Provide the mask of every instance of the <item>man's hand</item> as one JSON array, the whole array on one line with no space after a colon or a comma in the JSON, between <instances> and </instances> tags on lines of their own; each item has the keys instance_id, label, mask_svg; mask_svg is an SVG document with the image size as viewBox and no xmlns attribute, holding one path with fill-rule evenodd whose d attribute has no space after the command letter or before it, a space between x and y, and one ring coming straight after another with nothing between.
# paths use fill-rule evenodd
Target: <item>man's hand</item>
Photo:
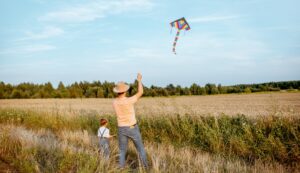
<instances>
[{"instance_id":1,"label":"man's hand","mask_svg":"<svg viewBox=\"0 0 300 173\"><path fill-rule=\"evenodd\" d=\"M137 75L137 79L140 83L142 79L142 76L139 72Z\"/></svg>"},{"instance_id":2,"label":"man's hand","mask_svg":"<svg viewBox=\"0 0 300 173\"><path fill-rule=\"evenodd\" d=\"M140 98L143 94L143 86L141 80L142 80L142 76L139 72L137 75L138 87L138 92L136 94L137 98Z\"/></svg>"}]
</instances>

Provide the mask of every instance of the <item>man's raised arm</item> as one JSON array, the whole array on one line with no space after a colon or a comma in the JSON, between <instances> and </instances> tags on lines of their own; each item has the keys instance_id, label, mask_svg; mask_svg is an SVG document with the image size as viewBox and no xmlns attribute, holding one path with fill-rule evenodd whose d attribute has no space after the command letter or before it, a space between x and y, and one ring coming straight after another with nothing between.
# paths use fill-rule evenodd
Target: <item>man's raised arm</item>
<instances>
[{"instance_id":1,"label":"man's raised arm","mask_svg":"<svg viewBox=\"0 0 300 173\"><path fill-rule=\"evenodd\" d=\"M143 94L143 85L141 81L142 80L142 76L139 72L137 76L138 86L138 92L136 94L137 98L140 98Z\"/></svg>"}]
</instances>

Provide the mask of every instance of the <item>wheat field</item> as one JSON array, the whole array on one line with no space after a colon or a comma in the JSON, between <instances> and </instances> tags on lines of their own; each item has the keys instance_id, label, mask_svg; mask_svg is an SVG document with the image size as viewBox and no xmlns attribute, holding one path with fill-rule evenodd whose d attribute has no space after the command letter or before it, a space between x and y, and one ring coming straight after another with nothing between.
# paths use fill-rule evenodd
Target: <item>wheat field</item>
<instances>
[{"instance_id":1,"label":"wheat field","mask_svg":"<svg viewBox=\"0 0 300 173\"><path fill-rule=\"evenodd\" d=\"M247 116L264 116L268 115L279 114L282 116L300 116L300 92L296 93L268 93L246 94L233 94L204 96L192 96L170 97L143 97L136 105L136 111L137 115L147 115L151 116L172 115L176 114L183 115L189 114L190 115L218 115L222 114L231 115L243 114ZM41 111L77 112L84 111L94 111L100 114L107 114L111 115L114 114L112 106L112 99L10 99L8 100L0 100L0 108L10 108L27 109Z\"/></svg>"},{"instance_id":2,"label":"wheat field","mask_svg":"<svg viewBox=\"0 0 300 173\"><path fill-rule=\"evenodd\" d=\"M136 105L136 111L150 164L150 170L145 170L139 167L138 156L131 142L127 154L127 168L122 170L118 169L118 143L116 138L111 141L111 159L107 161L99 158L96 131L99 126L98 121L100 117L107 117L110 122L109 128L113 134L117 134L116 120L111 103L113 99L36 99L0 100L0 172L87 172L152 172L156 173L165 172L201 172L205 173L238 172L300 172L300 120L299 116L300 110L300 93L262 93L258 94L239 94L225 95L169 97L142 98Z\"/></svg>"}]
</instances>

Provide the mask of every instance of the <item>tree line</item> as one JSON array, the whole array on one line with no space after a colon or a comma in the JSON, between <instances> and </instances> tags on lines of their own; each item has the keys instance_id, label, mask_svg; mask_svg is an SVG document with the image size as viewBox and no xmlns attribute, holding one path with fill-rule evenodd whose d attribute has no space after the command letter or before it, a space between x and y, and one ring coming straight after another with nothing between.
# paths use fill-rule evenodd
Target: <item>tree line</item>
<instances>
[{"instance_id":1,"label":"tree line","mask_svg":"<svg viewBox=\"0 0 300 173\"><path fill-rule=\"evenodd\" d=\"M61 81L55 89L50 82L43 84L26 83L22 83L14 85L8 83L0 82L0 99L21 98L112 98L116 96L113 90L115 83L106 81L104 82L97 81L91 82L83 81L85 82L76 82L67 86L65 86ZM239 93L265 92L268 91L293 90L300 90L300 80L296 81L292 81L274 82L255 84L244 84L229 86L223 86L220 84L216 85L216 84L209 83L204 86L201 86L195 83L188 87L184 87L177 85L170 84L165 87L159 87L153 85L149 87L144 86L144 96L150 96L154 97L159 96L170 96L193 95L212 95L216 94ZM129 95L134 95L137 91L137 81L130 84Z\"/></svg>"}]
</instances>

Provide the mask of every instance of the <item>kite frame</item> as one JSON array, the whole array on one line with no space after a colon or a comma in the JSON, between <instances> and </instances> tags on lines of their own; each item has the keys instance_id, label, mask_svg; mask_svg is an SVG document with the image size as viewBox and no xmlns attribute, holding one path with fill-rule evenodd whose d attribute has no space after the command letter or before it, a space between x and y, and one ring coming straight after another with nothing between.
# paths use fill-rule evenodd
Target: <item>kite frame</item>
<instances>
[{"instance_id":1,"label":"kite frame","mask_svg":"<svg viewBox=\"0 0 300 173\"><path fill-rule=\"evenodd\" d=\"M189 24L185 18L186 17L182 17L182 18L176 20L170 23L171 27L175 27L171 24L177 22L181 20L184 20L186 24L187 24L189 29L186 30L190 30L191 28ZM180 30L180 29L179 28L179 30Z\"/></svg>"}]
</instances>

